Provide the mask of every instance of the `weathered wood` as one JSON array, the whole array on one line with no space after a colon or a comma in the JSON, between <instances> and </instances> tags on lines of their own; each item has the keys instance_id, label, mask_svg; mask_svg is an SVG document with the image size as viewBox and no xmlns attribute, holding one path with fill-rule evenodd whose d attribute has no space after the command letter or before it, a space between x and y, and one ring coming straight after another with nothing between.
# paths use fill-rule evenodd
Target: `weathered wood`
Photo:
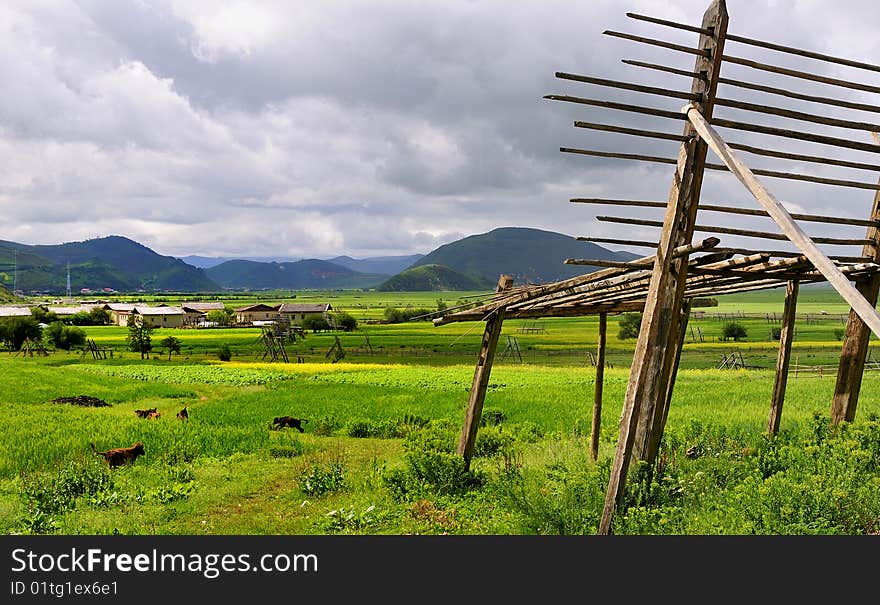
<instances>
[{"instance_id":1,"label":"weathered wood","mask_svg":"<svg viewBox=\"0 0 880 605\"><path fill-rule=\"evenodd\" d=\"M642 418L653 419L655 409L665 396L668 382L663 379L662 370L668 353L669 333L676 330L687 276L687 257L672 259L669 254L678 246L687 244L692 236L699 200L707 148L701 139L682 143L665 218L665 225L661 235L646 301L643 320L634 356L620 420L618 442L610 473L603 510L597 534L610 534L614 510L624 495L627 475L636 442L636 434ZM706 78L694 78L691 92L703 94L704 101L699 107L711 119L728 20L725 0L714 0L704 15L701 28L714 32L714 36L700 35L695 71L706 74ZM690 137L695 132L691 126L685 126L684 135ZM641 444L638 451L645 451Z\"/></svg>"},{"instance_id":2,"label":"weathered wood","mask_svg":"<svg viewBox=\"0 0 880 605\"><path fill-rule=\"evenodd\" d=\"M876 335L880 335L880 314L850 282L828 257L792 219L785 208L757 179L747 166L743 164L713 128L700 113L697 107L689 106L686 111L690 121L700 135L767 211L796 247L802 251L835 289L851 306Z\"/></svg>"},{"instance_id":3,"label":"weathered wood","mask_svg":"<svg viewBox=\"0 0 880 605\"><path fill-rule=\"evenodd\" d=\"M667 383L666 392L662 406L656 409L652 429L650 433L646 456L649 459L654 460L658 454L661 438L664 433L672 398L684 342L691 309L691 299L685 299L682 304L679 317L678 330L675 334L675 340L669 344L675 352L671 368L665 372Z\"/></svg>"},{"instance_id":4,"label":"weathered wood","mask_svg":"<svg viewBox=\"0 0 880 605\"><path fill-rule=\"evenodd\" d=\"M792 343L793 342L797 300L799 287L799 281L789 281L787 287L780 338L774 384L771 399L771 408L767 428L767 432L772 435L777 435L781 420L790 364Z\"/></svg>"},{"instance_id":5,"label":"weathered wood","mask_svg":"<svg viewBox=\"0 0 880 605\"><path fill-rule=\"evenodd\" d=\"M863 62L829 55L792 47L731 34L729 34L727 39L736 42L769 49L781 52L837 64L876 72L880 72L880 66Z\"/></svg>"},{"instance_id":6,"label":"weathered wood","mask_svg":"<svg viewBox=\"0 0 880 605\"><path fill-rule=\"evenodd\" d=\"M796 173L784 172L761 169L755 169L751 172L757 175L793 180L805 181L844 187L875 190L880 190L880 185L872 183L839 179L834 179ZM561 147L560 152L591 156L642 161L666 164L675 164L677 160L655 156L617 152L609 152L578 148ZM721 164L706 163L704 168L713 170L728 171L727 167Z\"/></svg>"},{"instance_id":7,"label":"weathered wood","mask_svg":"<svg viewBox=\"0 0 880 605\"><path fill-rule=\"evenodd\" d=\"M630 18L683 30L706 35L710 37L714 35L713 31L708 29L690 25L643 15L627 11L626 16Z\"/></svg>"},{"instance_id":8,"label":"weathered wood","mask_svg":"<svg viewBox=\"0 0 880 605\"><path fill-rule=\"evenodd\" d=\"M715 105L728 107L751 112L777 116L830 126L872 132L880 130L880 125L870 123L839 119L766 105L718 97Z\"/></svg>"},{"instance_id":9,"label":"weathered wood","mask_svg":"<svg viewBox=\"0 0 880 605\"><path fill-rule=\"evenodd\" d=\"M668 49L710 59L711 53L705 50L677 44L672 43L661 40L609 30L605 30L602 34L619 38Z\"/></svg>"},{"instance_id":10,"label":"weathered wood","mask_svg":"<svg viewBox=\"0 0 880 605\"><path fill-rule=\"evenodd\" d=\"M695 231L735 235L763 239L786 241L791 239L784 234L719 226L701 225L695 225ZM643 219L634 219L625 217L603 216L596 216L597 221L653 227L663 227L663 222ZM865 244L869 241L864 239L846 238L813 237L813 242L834 245L844 245L849 246Z\"/></svg>"},{"instance_id":11,"label":"weathered wood","mask_svg":"<svg viewBox=\"0 0 880 605\"><path fill-rule=\"evenodd\" d=\"M460 437L457 453L464 458L466 469L470 465L490 375L505 314L504 306L498 308L487 319L470 392L465 418ZM512 288L513 280L511 275L501 274L496 289L499 293Z\"/></svg>"},{"instance_id":12,"label":"weathered wood","mask_svg":"<svg viewBox=\"0 0 880 605\"><path fill-rule=\"evenodd\" d=\"M740 88L762 92L779 96L821 104L836 106L868 112L880 113L880 106L863 103L836 98L812 95L735 79L719 77L719 84L724 84ZM623 63L634 66L672 74L693 77L698 76L699 74L662 65L633 60L623 59Z\"/></svg>"},{"instance_id":13,"label":"weathered wood","mask_svg":"<svg viewBox=\"0 0 880 605\"><path fill-rule=\"evenodd\" d=\"M806 72L763 63L735 56L725 55L723 57L724 62L739 64L754 69L787 76L860 91L876 93L880 93L880 87L856 82L814 74Z\"/></svg>"},{"instance_id":14,"label":"weathered wood","mask_svg":"<svg viewBox=\"0 0 880 605\"><path fill-rule=\"evenodd\" d=\"M802 221L859 226L880 226L880 221L868 219L861 219L822 215L817 215L798 213L790 213L793 219ZM668 203L657 201L623 200L596 198L571 198L569 202L599 205L629 206L640 207L665 208ZM701 204L698 210L751 216L770 217L765 210L718 205Z\"/></svg>"},{"instance_id":15,"label":"weathered wood","mask_svg":"<svg viewBox=\"0 0 880 605\"><path fill-rule=\"evenodd\" d=\"M787 129L766 126L719 118L714 118L712 122L714 126L718 127L788 138L838 147L858 150L873 153L880 153L880 146L834 137Z\"/></svg>"},{"instance_id":16,"label":"weathered wood","mask_svg":"<svg viewBox=\"0 0 880 605\"><path fill-rule=\"evenodd\" d=\"M831 412L831 420L834 425L844 421L852 422L855 418L868 348L870 330L855 310L851 309L848 320L839 363ZM876 274L857 283L857 289L871 306L876 306L880 289L880 275ZM872 225L867 232L867 239L872 242L864 246L862 252L864 256L869 256L875 262L880 262L880 229ZM872 219L880 219L880 191L874 196L871 214ZM872 133L875 142L880 144L880 135Z\"/></svg>"},{"instance_id":17,"label":"weathered wood","mask_svg":"<svg viewBox=\"0 0 880 605\"><path fill-rule=\"evenodd\" d=\"M585 98L569 95L564 95L550 94L543 97L544 99L560 101L612 109L672 119L681 119L681 114L671 111L648 107L602 100Z\"/></svg>"},{"instance_id":18,"label":"weathered wood","mask_svg":"<svg viewBox=\"0 0 880 605\"><path fill-rule=\"evenodd\" d=\"M574 126L578 128L597 130L650 138L676 141L680 142L686 139L682 136L662 132L638 129L580 121L575 121Z\"/></svg>"},{"instance_id":19,"label":"weathered wood","mask_svg":"<svg viewBox=\"0 0 880 605\"><path fill-rule=\"evenodd\" d=\"M730 148L756 155L786 159L823 165L827 165L843 167L869 171L880 172L880 165L816 156L765 149L738 143L729 143Z\"/></svg>"},{"instance_id":20,"label":"weathered wood","mask_svg":"<svg viewBox=\"0 0 880 605\"><path fill-rule=\"evenodd\" d=\"M560 79L575 81L601 86L620 89L627 90L671 98L675 98L689 100L700 100L699 96L691 93L662 88L648 86L620 81L574 74L563 72L556 72L555 76Z\"/></svg>"},{"instance_id":21,"label":"weathered wood","mask_svg":"<svg viewBox=\"0 0 880 605\"><path fill-rule=\"evenodd\" d=\"M599 443L601 424L601 418L603 391L606 344L607 322L607 313L599 313L599 319L596 372L591 433L591 441L590 450L592 460L597 460L598 456Z\"/></svg>"}]
</instances>

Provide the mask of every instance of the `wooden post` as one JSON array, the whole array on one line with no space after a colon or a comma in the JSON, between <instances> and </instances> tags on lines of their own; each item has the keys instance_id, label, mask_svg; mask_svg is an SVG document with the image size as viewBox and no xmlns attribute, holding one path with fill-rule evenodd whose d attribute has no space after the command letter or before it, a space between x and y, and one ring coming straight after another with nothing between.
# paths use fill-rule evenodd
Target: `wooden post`
<instances>
[{"instance_id":1,"label":"wooden post","mask_svg":"<svg viewBox=\"0 0 880 605\"><path fill-rule=\"evenodd\" d=\"M852 422L855 417L871 331L855 311L851 309L849 315L839 363L831 414L832 424L838 424L842 421ZM880 274L874 274L866 280L861 281L855 286L870 304L876 305L880 288ZM872 258L874 262L880 261L880 230L873 226L868 228L866 238L874 242L863 247L862 256ZM874 194L871 219L880 219L880 191ZM880 145L880 135L872 133L876 142Z\"/></svg>"},{"instance_id":2,"label":"wooden post","mask_svg":"<svg viewBox=\"0 0 880 605\"><path fill-rule=\"evenodd\" d=\"M665 428L672 397L686 332L691 308L691 299L685 299L682 304L679 321L678 340L674 347L675 353L673 365L668 377L668 383L662 407L655 416L649 447L647 454L647 459L654 460L658 453L661 439Z\"/></svg>"},{"instance_id":3,"label":"wooden post","mask_svg":"<svg viewBox=\"0 0 880 605\"><path fill-rule=\"evenodd\" d=\"M771 400L771 408L767 428L767 432L772 435L776 435L779 429L785 396L791 357L791 352L796 314L796 309L799 286L799 281L788 281L783 315L775 378Z\"/></svg>"},{"instance_id":4,"label":"wooden post","mask_svg":"<svg viewBox=\"0 0 880 605\"><path fill-rule=\"evenodd\" d=\"M464 422L457 451L464 458L467 469L470 465L490 375L504 318L505 307L500 307L487 319L479 353ZM496 291L500 292L510 288L513 282L511 277L507 275L501 275Z\"/></svg>"},{"instance_id":5,"label":"wooden post","mask_svg":"<svg viewBox=\"0 0 880 605\"><path fill-rule=\"evenodd\" d=\"M707 146L688 121L683 134L687 140L681 144L677 165L655 261L621 417L618 442L611 470L602 517L598 530L598 534L610 534L614 509L623 496L631 457L646 452L657 407L663 407L669 382L668 373L671 369L674 350L670 350L670 335L677 332L678 316L684 290L688 260L686 256L674 260L670 254L676 247L691 243L693 234L707 150ZM707 118L711 117L721 64L728 20L725 0L713 0L703 17L702 28L711 30L714 35L700 34L699 49L708 51L708 57L698 56L695 72L701 75L692 82L692 92L700 94L703 101L696 104ZM634 451L638 431L638 448Z\"/></svg>"},{"instance_id":6,"label":"wooden post","mask_svg":"<svg viewBox=\"0 0 880 605\"><path fill-rule=\"evenodd\" d=\"M607 313L600 313L599 318L599 334L597 350L596 377L595 382L594 401L592 421L591 442L591 458L595 461L598 457L599 441L600 433L604 375L606 341L607 325Z\"/></svg>"}]
</instances>

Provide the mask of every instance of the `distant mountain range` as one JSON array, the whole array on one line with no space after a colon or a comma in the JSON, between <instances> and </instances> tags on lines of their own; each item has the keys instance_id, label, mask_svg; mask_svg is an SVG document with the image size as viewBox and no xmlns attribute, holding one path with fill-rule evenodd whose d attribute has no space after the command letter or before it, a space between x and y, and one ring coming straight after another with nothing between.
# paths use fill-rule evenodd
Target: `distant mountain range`
<instances>
[{"instance_id":1,"label":"distant mountain range","mask_svg":"<svg viewBox=\"0 0 880 605\"><path fill-rule=\"evenodd\" d=\"M332 262L315 259L309 259L293 262L259 262L243 260L230 260L206 270L207 275L223 288L252 290L269 289L341 289L370 288L387 279L388 275L362 273Z\"/></svg>"},{"instance_id":2,"label":"distant mountain range","mask_svg":"<svg viewBox=\"0 0 880 605\"><path fill-rule=\"evenodd\" d=\"M467 237L439 247L416 262L414 266L431 265L442 265L464 274L483 278L495 285L501 273L512 274L515 283L545 283L565 279L593 271L596 267L562 264L566 258L613 260L631 260L636 255L611 251L593 243L579 241L571 236L539 229L507 227L493 230L487 233Z\"/></svg>"},{"instance_id":3,"label":"distant mountain range","mask_svg":"<svg viewBox=\"0 0 880 605\"><path fill-rule=\"evenodd\" d=\"M144 291L215 292L224 290L307 289L377 289L390 291L449 290L480 290L493 288L502 273L513 275L515 283L546 283L593 271L596 267L563 265L565 258L590 258L608 260L631 260L634 254L608 250L592 243L576 241L572 236L537 229L506 227L462 239L439 247L427 255L385 256L356 259L344 255L328 259L281 260L223 259L200 256L182 257L202 265L195 266L175 257L163 256L128 238L116 236L52 245L27 245L0 240L0 284L10 290L14 281L17 289L27 292L65 293L68 265L72 289L77 295L85 287L93 292L116 290L121 292Z\"/></svg>"},{"instance_id":4,"label":"distant mountain range","mask_svg":"<svg viewBox=\"0 0 880 605\"><path fill-rule=\"evenodd\" d=\"M66 289L68 263L72 287L77 294L82 288L99 289L106 288L119 291L154 290L167 290L193 292L214 291L220 289L203 271L171 256L163 256L136 242L122 236L111 236L89 240L52 245L26 245L8 241L0 241L0 283L10 288L14 282L17 289L27 292L36 291L63 293Z\"/></svg>"}]
</instances>

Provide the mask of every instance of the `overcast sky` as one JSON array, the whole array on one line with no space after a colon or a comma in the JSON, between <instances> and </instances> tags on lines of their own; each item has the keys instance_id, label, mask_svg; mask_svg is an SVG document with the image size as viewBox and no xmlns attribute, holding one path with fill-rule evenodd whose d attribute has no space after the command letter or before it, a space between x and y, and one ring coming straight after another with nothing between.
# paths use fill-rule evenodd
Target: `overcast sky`
<instances>
[{"instance_id":1,"label":"overcast sky","mask_svg":"<svg viewBox=\"0 0 880 605\"><path fill-rule=\"evenodd\" d=\"M504 226L534 227L568 234L653 239L657 230L597 222L596 214L634 215L624 209L569 204L575 196L666 200L672 166L562 154L561 145L675 157L678 144L572 128L575 119L681 133L681 122L546 100L544 94L562 93L678 110L684 102L555 79L557 70L688 90L689 80L620 64L622 57L692 69L693 56L601 35L608 28L695 46L697 35L626 18L627 10L698 25L709 0L358 1L6 0L0 4L0 239L47 244L117 234L127 236L167 255L330 257L423 253L454 239ZM876 2L869 0L729 0L730 32L880 64ZM869 213L872 192L765 178L766 185L792 209L864 217ZM730 42L726 53L880 86L880 74L803 59ZM730 64L722 76L880 105L878 95L778 76ZM877 155L727 130L728 140L799 152L880 163ZM838 109L721 86L722 96L878 123L879 114ZM751 166L876 183L878 173L745 156ZM703 201L757 207L731 174L707 173ZM869 141L868 134L718 108L716 116ZM701 213L702 224L750 225L778 232L772 222L733 220L725 214ZM862 227L821 232L863 238ZM754 243L730 235L726 245ZM637 214L660 219L659 211Z\"/></svg>"}]
</instances>

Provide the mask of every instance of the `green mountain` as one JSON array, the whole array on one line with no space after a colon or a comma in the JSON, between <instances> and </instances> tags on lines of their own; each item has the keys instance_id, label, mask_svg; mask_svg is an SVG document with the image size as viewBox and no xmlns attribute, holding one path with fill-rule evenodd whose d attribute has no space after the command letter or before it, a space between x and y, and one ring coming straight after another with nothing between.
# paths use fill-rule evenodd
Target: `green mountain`
<instances>
[{"instance_id":1,"label":"green mountain","mask_svg":"<svg viewBox=\"0 0 880 605\"><path fill-rule=\"evenodd\" d=\"M11 291L1 285L0 286L0 303L7 304L13 303L20 302L20 299L14 295Z\"/></svg>"},{"instance_id":2,"label":"green mountain","mask_svg":"<svg viewBox=\"0 0 880 605\"><path fill-rule=\"evenodd\" d=\"M218 286L204 272L173 257L160 255L145 246L121 236L111 236L89 240L52 245L27 245L0 240L0 284L11 287L14 278L17 288L26 292L34 291L60 293L66 292L67 270L69 264L72 289L77 292L84 288L95 290L110 288L119 291L149 290L197 292L219 290Z\"/></svg>"},{"instance_id":3,"label":"green mountain","mask_svg":"<svg viewBox=\"0 0 880 605\"><path fill-rule=\"evenodd\" d=\"M566 258L594 259L623 261L632 259L632 254L613 252L590 242L579 241L571 236L537 229L504 227L483 234L475 235L441 246L416 262L413 267L429 265L442 265L462 274L481 277L495 285L500 274L511 274L516 284L552 282L595 271L598 267L562 264Z\"/></svg>"},{"instance_id":4,"label":"green mountain","mask_svg":"<svg viewBox=\"0 0 880 605\"><path fill-rule=\"evenodd\" d=\"M417 291L482 290L492 289L495 284L491 281L478 276L468 276L442 265L433 264L414 267L406 270L392 277L377 287L378 291Z\"/></svg>"},{"instance_id":5,"label":"green mountain","mask_svg":"<svg viewBox=\"0 0 880 605\"><path fill-rule=\"evenodd\" d=\"M388 275L361 273L343 266L323 260L313 259L291 262L262 262L243 260L231 260L207 269L206 272L209 277L224 288L252 290L269 289L329 289L370 288L382 282Z\"/></svg>"}]
</instances>

